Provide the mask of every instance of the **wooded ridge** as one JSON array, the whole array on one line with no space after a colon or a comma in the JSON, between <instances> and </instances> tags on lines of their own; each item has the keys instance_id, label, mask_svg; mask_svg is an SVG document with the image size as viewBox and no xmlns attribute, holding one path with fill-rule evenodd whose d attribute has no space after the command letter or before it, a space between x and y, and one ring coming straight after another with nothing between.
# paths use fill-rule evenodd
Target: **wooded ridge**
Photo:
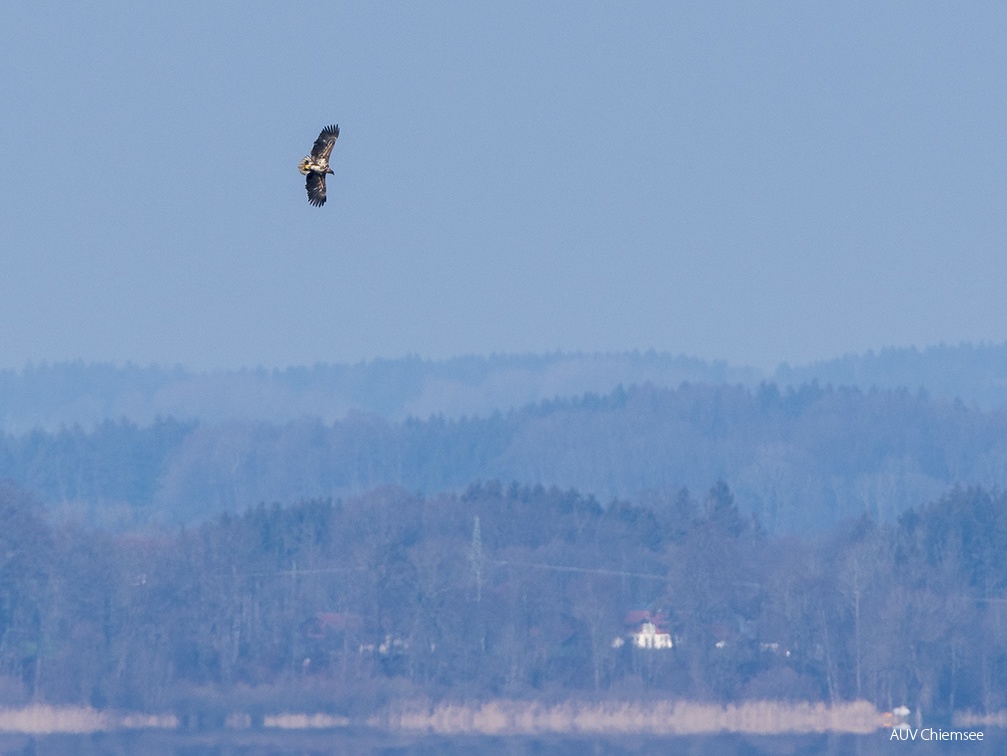
<instances>
[{"instance_id":1,"label":"wooded ridge","mask_svg":"<svg viewBox=\"0 0 1007 756\"><path fill-rule=\"evenodd\" d=\"M392 487L343 501L309 500L290 506L266 505L214 518L198 527L117 534L47 523L38 504L8 484L0 490L0 706L36 702L223 717L229 712L322 711L354 719L372 715L393 700L534 700L546 705L573 699L826 702L867 700L882 711L903 704L929 715L961 709L995 712L1007 706L1007 634L1000 632L1007 600L1007 498L978 489L958 489L885 525L865 516L814 537L770 536L738 508L726 483L697 497L685 491L641 505L615 501L606 507L575 491L485 483L459 493L425 497Z\"/></svg>"},{"instance_id":2,"label":"wooded ridge","mask_svg":"<svg viewBox=\"0 0 1007 756\"><path fill-rule=\"evenodd\" d=\"M912 507L934 500L955 485L980 485L990 489L1007 488L1007 414L903 390L869 390L808 385L794 388L685 384L672 390L648 385L535 404L486 417L392 421L361 413L330 423L307 418L282 424L236 421L213 425L162 418L147 426L108 420L89 430L75 426L0 436L0 476L17 482L62 517L114 528L153 522L198 523L220 512L240 512L259 503L356 496L385 484L429 495L462 489L476 481L499 480L576 490L606 505L615 498L638 502L687 488L701 491L720 479L729 480L741 511L757 516L762 528L771 533L810 533L866 512L885 523Z\"/></svg>"}]
</instances>

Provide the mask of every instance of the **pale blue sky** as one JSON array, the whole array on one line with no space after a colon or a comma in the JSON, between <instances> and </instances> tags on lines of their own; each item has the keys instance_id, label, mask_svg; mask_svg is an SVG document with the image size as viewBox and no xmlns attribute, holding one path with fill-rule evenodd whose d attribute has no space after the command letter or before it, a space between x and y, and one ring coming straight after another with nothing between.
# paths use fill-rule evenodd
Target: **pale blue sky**
<instances>
[{"instance_id":1,"label":"pale blue sky","mask_svg":"<svg viewBox=\"0 0 1007 756\"><path fill-rule=\"evenodd\" d=\"M479 2L374 3L130 2L0 4L0 239L0 367L73 359L184 365L194 369L342 362L416 354L431 358L498 352L661 350L769 368L878 347L1007 340L1007 7L1003 3ZM296 165L323 126L336 121L342 128L325 208L309 207Z\"/></svg>"}]
</instances>

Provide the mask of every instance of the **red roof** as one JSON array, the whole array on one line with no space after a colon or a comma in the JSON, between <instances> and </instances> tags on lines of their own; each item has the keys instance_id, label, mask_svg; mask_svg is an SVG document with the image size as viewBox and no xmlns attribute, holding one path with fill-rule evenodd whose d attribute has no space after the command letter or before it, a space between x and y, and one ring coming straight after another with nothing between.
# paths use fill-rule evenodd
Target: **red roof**
<instances>
[{"instance_id":1,"label":"red roof","mask_svg":"<svg viewBox=\"0 0 1007 756\"><path fill-rule=\"evenodd\" d=\"M645 622L649 622L655 626L658 630L663 630L668 621L666 615L661 612L653 612L649 610L634 610L627 613L623 624L636 628L640 626Z\"/></svg>"}]
</instances>

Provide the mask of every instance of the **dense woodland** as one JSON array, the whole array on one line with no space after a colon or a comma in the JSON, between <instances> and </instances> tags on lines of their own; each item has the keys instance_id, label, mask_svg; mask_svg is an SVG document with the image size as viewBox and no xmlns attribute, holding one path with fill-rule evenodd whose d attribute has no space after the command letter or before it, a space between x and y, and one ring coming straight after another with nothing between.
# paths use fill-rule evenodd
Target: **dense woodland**
<instances>
[{"instance_id":1,"label":"dense woodland","mask_svg":"<svg viewBox=\"0 0 1007 756\"><path fill-rule=\"evenodd\" d=\"M864 383L882 363L913 369L959 360L976 380L970 402L938 390L833 385L785 367L786 381L760 383L720 367L655 355L469 359L435 364L413 361L196 378L181 371L66 365L0 375L0 706L39 701L183 713L212 725L231 711L262 712L294 707L363 717L391 701L675 697L718 702L758 699L837 701L865 698L884 710L903 703L930 716L967 708L991 712L1007 708L1007 412L996 400L1005 346L846 358L815 369ZM632 638L646 620L672 641L672 648L639 649ZM549 399L551 387L590 386L609 386L571 399ZM622 386L612 379L644 368L655 380ZM448 406L501 409L418 415L412 410ZM188 411L224 398L235 400L221 410ZM502 406L519 395L532 402Z\"/></svg>"},{"instance_id":2,"label":"dense woodland","mask_svg":"<svg viewBox=\"0 0 1007 756\"><path fill-rule=\"evenodd\" d=\"M585 353L466 356L445 360L426 360L415 356L350 364L331 363L297 367L204 372L168 367L72 362L33 364L18 370L0 370L0 431L18 434L39 428L52 431L76 425L89 429L102 422L123 420L147 427L161 416L211 425L234 420L282 423L309 416L330 424L354 412L399 422L409 418L487 416L562 397L609 393L619 386L648 385L674 389L683 383L744 386L755 390L763 382L775 384L783 390L813 383L869 389L923 389L932 397L962 401L966 406L984 409L1007 409L1007 347L1006 343L881 350L805 365L781 365L772 371L657 352Z\"/></svg>"},{"instance_id":3,"label":"dense woodland","mask_svg":"<svg viewBox=\"0 0 1007 756\"><path fill-rule=\"evenodd\" d=\"M238 513L261 502L354 497L385 484L430 496L445 491L461 492L473 482L494 479L577 490L602 502L671 495L683 487L701 491L719 478L730 481L740 509L770 534L810 533L867 512L881 522L890 522L907 509L935 499L955 485L1007 488L1007 412L981 410L919 392L806 385L796 388L685 384L673 389L644 385L575 399L544 402L489 416L396 421L359 413L331 423L306 418L281 424L237 421L215 424L161 419L147 426L108 420L88 430L77 426L0 435L0 477L15 481L63 518L115 528L153 522L197 523L222 512Z\"/></svg>"},{"instance_id":4,"label":"dense woodland","mask_svg":"<svg viewBox=\"0 0 1007 756\"><path fill-rule=\"evenodd\" d=\"M725 482L695 496L686 490L638 503L617 501L605 506L574 491L485 483L456 494L422 496L392 487L343 501L311 500L290 506L262 505L188 528L119 535L48 523L38 503L10 484L0 490L0 704L38 700L146 710L200 711L203 718L302 706L360 717L394 699L571 698L674 696L721 702L757 698L836 701L863 697L886 709L904 703L933 717L956 709L997 710L1007 705L1007 498L975 488L958 489L885 525L865 516L813 537L769 536L737 506ZM672 649L642 649L623 642L644 616L652 618L675 639Z\"/></svg>"},{"instance_id":5,"label":"dense woodland","mask_svg":"<svg viewBox=\"0 0 1007 756\"><path fill-rule=\"evenodd\" d=\"M435 416L483 416L562 396L609 392L619 385L651 384L673 388L683 382L756 385L760 377L756 370L651 351L644 353L463 356L439 362L413 357L348 364L320 364L269 370L260 368L204 373L164 367L75 362L31 365L19 370L0 370L0 430L17 433L38 428L56 430L63 425L90 428L103 421L124 419L146 427L162 416L210 424L233 420L281 423L307 416L330 422L358 412L392 421Z\"/></svg>"}]
</instances>

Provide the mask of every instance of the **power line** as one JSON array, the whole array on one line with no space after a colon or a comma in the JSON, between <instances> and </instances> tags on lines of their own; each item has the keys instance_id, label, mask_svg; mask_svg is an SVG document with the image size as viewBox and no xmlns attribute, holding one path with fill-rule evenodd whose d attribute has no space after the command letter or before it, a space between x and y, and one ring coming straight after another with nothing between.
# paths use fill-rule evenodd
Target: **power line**
<instances>
[{"instance_id":1,"label":"power line","mask_svg":"<svg viewBox=\"0 0 1007 756\"><path fill-rule=\"evenodd\" d=\"M486 563L503 566L522 567L554 571L587 574L595 574L622 577L628 577L663 581L667 581L667 576L661 574L624 571L595 568L588 568L519 561L485 559Z\"/></svg>"}]
</instances>

